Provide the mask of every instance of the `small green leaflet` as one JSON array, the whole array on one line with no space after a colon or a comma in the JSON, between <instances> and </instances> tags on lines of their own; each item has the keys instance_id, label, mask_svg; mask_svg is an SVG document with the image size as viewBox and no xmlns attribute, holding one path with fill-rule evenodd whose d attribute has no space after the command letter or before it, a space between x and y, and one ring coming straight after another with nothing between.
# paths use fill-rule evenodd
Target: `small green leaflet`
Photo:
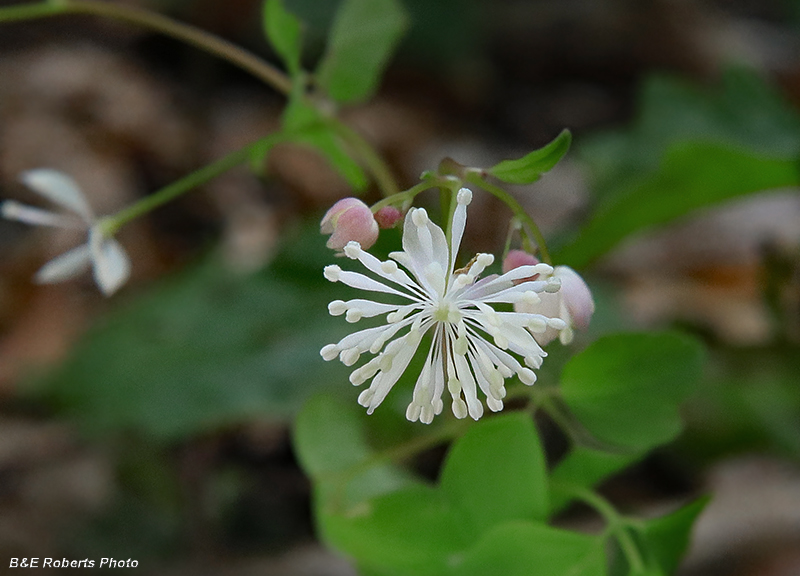
<instances>
[{"instance_id":1,"label":"small green leaflet","mask_svg":"<svg viewBox=\"0 0 800 576\"><path fill-rule=\"evenodd\" d=\"M336 15L326 51L317 69L317 79L321 88L336 102L349 103L365 100L374 93L386 66L407 25L407 17L401 5L395 0L344 0Z\"/></svg>"},{"instance_id":2,"label":"small green leaflet","mask_svg":"<svg viewBox=\"0 0 800 576\"><path fill-rule=\"evenodd\" d=\"M266 0L264 4L263 19L264 30L267 38L277 53L283 60L291 76L296 76L300 71L300 63L302 44L302 33L300 21L292 14L286 10L283 4L283 0Z\"/></svg>"},{"instance_id":3,"label":"small green leaflet","mask_svg":"<svg viewBox=\"0 0 800 576\"><path fill-rule=\"evenodd\" d=\"M530 184L537 181L541 175L554 167L566 153L569 149L572 137L570 131L565 129L551 142L542 148L533 151L521 158L514 160L504 160L487 170L492 175L502 181L511 184Z\"/></svg>"}]
</instances>

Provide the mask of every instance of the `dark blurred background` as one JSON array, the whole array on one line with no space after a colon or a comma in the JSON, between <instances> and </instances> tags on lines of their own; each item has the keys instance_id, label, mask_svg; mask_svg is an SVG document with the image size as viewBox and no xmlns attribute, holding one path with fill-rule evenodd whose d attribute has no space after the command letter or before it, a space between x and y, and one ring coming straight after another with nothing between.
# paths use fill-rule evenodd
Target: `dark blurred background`
<instances>
[{"instance_id":1,"label":"dark blurred background","mask_svg":"<svg viewBox=\"0 0 800 576\"><path fill-rule=\"evenodd\" d=\"M292 332L286 327L311 304L295 295L287 278L309 278L328 258L313 223L335 199L351 194L347 184L313 151L285 145L271 153L263 177L239 168L130 226L119 235L134 261L133 279L117 298L104 301L88 278L62 285L34 286L29 279L44 261L83 240L70 235L0 221L0 565L9 557L138 558L140 574L354 575L348 563L315 544L308 483L293 457L289 437L290 417L312 385L291 379L300 365L319 363L315 351L331 331ZM682 122L691 130L739 134L736 94L760 111L762 91L770 92L756 147L778 146L783 115L794 119L800 99L800 3L790 0L405 0L411 26L375 100L341 114L384 154L404 187L448 155L465 164L488 166L545 144L567 126L576 142L566 160L532 188L516 190L555 245L573 234L611 184L602 179L616 152L636 148L659 159L655 140ZM681 440L611 481L604 489L623 511L652 516L703 492L715 495L699 522L682 574L689 576L800 576L800 198L796 190L777 190L721 204L629 241L587 270L598 304L593 335L617 329L681 326L703 336L712 351L707 380L685 412L689 428ZM67 16L0 26L0 197L39 203L16 179L26 169L45 166L61 169L79 181L99 213L108 213L277 128L284 98L228 63L175 41L128 25L84 16ZM261 3L255 0L131 0L123 3L148 8L204 28L276 62L261 32ZM307 22L305 64L310 67L320 55L336 1L287 0L286 5ZM472 250L501 251L508 214L491 200L478 200L488 216L471 222L467 243ZM212 349L208 366L180 350ZM578 509L562 519L571 526L590 522ZM442 454L434 452L418 464L433 471ZM279 273L258 272L278 254ZM649 132L639 127L661 117L667 125ZM250 352L263 341L270 354L253 359ZM308 291L324 314L324 294ZM217 411L217 393L233 398ZM175 350L158 355L165 338ZM321 368L319 378L341 382ZM274 369L276 385L264 379Z\"/></svg>"}]
</instances>

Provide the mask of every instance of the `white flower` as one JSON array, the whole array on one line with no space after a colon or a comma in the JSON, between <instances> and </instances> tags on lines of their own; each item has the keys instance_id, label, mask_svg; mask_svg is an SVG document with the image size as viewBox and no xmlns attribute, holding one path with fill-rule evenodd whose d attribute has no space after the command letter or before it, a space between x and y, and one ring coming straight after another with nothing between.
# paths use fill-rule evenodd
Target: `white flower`
<instances>
[{"instance_id":1,"label":"white flower","mask_svg":"<svg viewBox=\"0 0 800 576\"><path fill-rule=\"evenodd\" d=\"M539 334L549 328L564 329L564 321L544 315L495 310L489 304L501 303L538 302L540 292L555 292L559 289L558 279L527 281L515 285L514 281L537 274L548 275L553 271L549 265L522 266L500 276L477 278L495 260L491 254L480 254L463 270L453 270L465 226L467 206L473 193L466 189L460 189L451 227L451 242L449 247L443 230L429 221L425 209L411 209L406 217L402 241L403 251L390 254L391 260L383 262L361 249L359 243L351 242L343 250L349 258L359 260L368 271L388 282L332 265L325 268L325 277L358 289L392 295L402 303L394 304L362 299L330 302L329 310L332 315L346 314L348 323L387 313L386 324L352 333L337 343L325 346L320 352L325 361L338 357L347 366L353 366L366 351L376 356L352 372L349 380L356 386L371 379L371 385L359 395L359 403L371 413L380 404L408 366L426 333L431 333L432 341L424 366L417 380L406 415L409 420L430 423L443 409L442 395L446 387L451 396L453 413L460 419L468 415L477 420L483 413L483 406L476 393L480 387L490 411L502 410L506 379L516 374L523 383L531 386L537 379L532 369L540 367L545 353L528 330ZM411 276L396 264L401 264Z\"/></svg>"},{"instance_id":2,"label":"white flower","mask_svg":"<svg viewBox=\"0 0 800 576\"><path fill-rule=\"evenodd\" d=\"M116 240L105 235L101 226L102 221L95 216L79 187L72 178L58 171L50 169L35 169L23 173L20 178L25 185L52 202L76 214L77 218L71 215L60 214L25 205L11 200L5 201L0 208L0 214L6 218L32 224L68 228L85 229L88 233L87 243L74 248L46 263L36 274L34 278L37 283L53 283L71 279L92 266L95 281L106 296L111 295L124 284L130 274L130 262L124 250Z\"/></svg>"}]
</instances>

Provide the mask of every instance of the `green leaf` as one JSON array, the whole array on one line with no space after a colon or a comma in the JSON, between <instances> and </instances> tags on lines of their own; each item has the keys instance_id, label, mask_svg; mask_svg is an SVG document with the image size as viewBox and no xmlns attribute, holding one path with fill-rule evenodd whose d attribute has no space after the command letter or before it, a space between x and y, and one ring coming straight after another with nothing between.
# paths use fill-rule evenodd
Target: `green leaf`
<instances>
[{"instance_id":1,"label":"green leaf","mask_svg":"<svg viewBox=\"0 0 800 576\"><path fill-rule=\"evenodd\" d=\"M530 184L537 181L543 173L553 168L569 150L572 138L569 130L563 130L554 140L542 148L533 151L521 158L514 160L504 160L489 169L489 173L504 182L512 184Z\"/></svg>"},{"instance_id":2,"label":"green leaf","mask_svg":"<svg viewBox=\"0 0 800 576\"><path fill-rule=\"evenodd\" d=\"M304 102L295 88L282 118L285 136L288 141L307 146L318 151L339 174L357 191L364 191L368 184L368 179L362 168L352 158L343 141L325 121L317 110Z\"/></svg>"},{"instance_id":3,"label":"green leaf","mask_svg":"<svg viewBox=\"0 0 800 576\"><path fill-rule=\"evenodd\" d=\"M306 403L296 419L293 432L293 443L303 469L313 478L320 478L346 469L357 464L368 457L372 451L366 441L362 424L353 407L346 403L326 395L319 395L312 398Z\"/></svg>"},{"instance_id":4,"label":"green leaf","mask_svg":"<svg viewBox=\"0 0 800 576\"><path fill-rule=\"evenodd\" d=\"M743 68L734 68L725 72L720 86L711 87L695 85L685 80L655 74L646 79L640 92L639 112L633 125L625 130L593 135L582 140L577 153L589 166L594 183L593 188L601 197L617 194L630 187L631 182L641 179L641 175L656 172L665 153L671 147L682 142L712 142L744 150L767 157L786 158L796 157L800 151L800 120L795 107L785 100L776 89L765 82L761 73Z\"/></svg>"},{"instance_id":5,"label":"green leaf","mask_svg":"<svg viewBox=\"0 0 800 576\"><path fill-rule=\"evenodd\" d=\"M300 71L300 63L302 43L301 28L301 23L296 17L285 9L282 0L266 0L264 4L263 23L266 36L277 53L283 60L291 76L296 76Z\"/></svg>"},{"instance_id":6,"label":"green leaf","mask_svg":"<svg viewBox=\"0 0 800 576\"><path fill-rule=\"evenodd\" d=\"M369 498L401 488L408 484L408 476L393 466L378 463L358 469L375 451L367 440L368 433L363 414L354 403L342 401L328 395L320 395L310 399L297 417L293 432L293 443L303 468L319 485L317 506L320 513L331 513L332 508L343 514Z\"/></svg>"},{"instance_id":7,"label":"green leaf","mask_svg":"<svg viewBox=\"0 0 800 576\"><path fill-rule=\"evenodd\" d=\"M464 534L449 502L439 490L423 485L418 485L375 498L347 514L330 514L323 512L320 518L321 527L327 540L349 555L357 559L359 564L385 575L403 575L438 576L445 574L450 558L466 546Z\"/></svg>"},{"instance_id":8,"label":"green leaf","mask_svg":"<svg viewBox=\"0 0 800 576\"><path fill-rule=\"evenodd\" d=\"M463 560L449 574L456 576L606 576L606 563L603 538L554 528L538 523L523 521L512 521L500 525L487 532L475 546L464 555Z\"/></svg>"},{"instance_id":9,"label":"green leaf","mask_svg":"<svg viewBox=\"0 0 800 576\"><path fill-rule=\"evenodd\" d=\"M556 465L551 474L550 481L555 484L561 483L589 488L616 472L625 468L637 460L640 454L603 452L582 446L576 446ZM570 496L558 491L552 491L550 505L551 513L557 512L572 500Z\"/></svg>"},{"instance_id":10,"label":"green leaf","mask_svg":"<svg viewBox=\"0 0 800 576\"><path fill-rule=\"evenodd\" d=\"M708 503L710 499L706 497L698 500L666 516L647 521L642 531L642 535L646 543L646 548L651 556L652 567L660 569L666 575L674 574L688 546L692 528L697 518Z\"/></svg>"},{"instance_id":11,"label":"green leaf","mask_svg":"<svg viewBox=\"0 0 800 576\"><path fill-rule=\"evenodd\" d=\"M407 25L405 12L397 0L344 0L336 15L326 50L317 70L318 83L333 100L343 103L365 100L374 93L386 66Z\"/></svg>"},{"instance_id":12,"label":"green leaf","mask_svg":"<svg viewBox=\"0 0 800 576\"><path fill-rule=\"evenodd\" d=\"M347 370L333 363L327 365L319 356L319 347L335 340L341 329L326 311L327 303L341 293L320 276L328 255L315 223L302 234L289 234L283 251L268 268L250 275L236 275L214 259L158 284L96 323L75 348L72 356L41 384L39 393L62 413L77 420L85 432L98 435L130 428L159 440L172 441L212 429L258 418L284 419L291 417L313 391L346 381ZM302 255L301 264L293 254Z\"/></svg>"},{"instance_id":13,"label":"green leaf","mask_svg":"<svg viewBox=\"0 0 800 576\"><path fill-rule=\"evenodd\" d=\"M513 519L541 520L546 517L548 506L546 467L543 450L533 423L526 413L515 413L498 416L472 425L467 433L454 444L447 456L441 479L441 487L464 517L465 525L475 537L496 524Z\"/></svg>"},{"instance_id":14,"label":"green leaf","mask_svg":"<svg viewBox=\"0 0 800 576\"><path fill-rule=\"evenodd\" d=\"M293 140L298 143L306 145L316 150L323 155L328 162L348 183L356 192L362 192L367 188L368 180L366 175L360 165L352 159L341 140L332 130L326 127L322 127L316 130L310 130L296 135Z\"/></svg>"},{"instance_id":15,"label":"green leaf","mask_svg":"<svg viewBox=\"0 0 800 576\"><path fill-rule=\"evenodd\" d=\"M669 148L658 171L614 195L599 206L591 220L580 232L575 240L556 253L554 260L576 268L583 267L609 251L630 235L668 222L698 209L740 196L766 190L800 185L800 167L794 158L771 158L727 145L702 142L683 142Z\"/></svg>"},{"instance_id":16,"label":"green leaf","mask_svg":"<svg viewBox=\"0 0 800 576\"><path fill-rule=\"evenodd\" d=\"M677 405L692 392L701 373L703 362L703 350L698 342L687 336L674 333L642 334L615 334L601 338L569 361L562 372L561 391L565 402L583 425L599 440L634 450L646 450L673 439L682 429Z\"/></svg>"},{"instance_id":17,"label":"green leaf","mask_svg":"<svg viewBox=\"0 0 800 576\"><path fill-rule=\"evenodd\" d=\"M593 136L581 142L576 154L590 167L593 191L598 199L596 214L572 243L556 254L556 259L574 267L584 266L609 251L627 236L673 220L694 210L746 194L797 184L799 177L795 160L800 154L800 116L775 88L765 83L761 74L741 68L726 71L721 86L710 89L663 76L647 78L640 95L640 109L635 123L625 130Z\"/></svg>"}]
</instances>

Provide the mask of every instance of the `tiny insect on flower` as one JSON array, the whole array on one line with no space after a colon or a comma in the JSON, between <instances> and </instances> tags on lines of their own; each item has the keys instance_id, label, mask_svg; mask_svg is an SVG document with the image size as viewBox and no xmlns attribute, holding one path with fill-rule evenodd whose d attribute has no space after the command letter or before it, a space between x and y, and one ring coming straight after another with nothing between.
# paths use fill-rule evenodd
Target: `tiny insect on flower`
<instances>
[{"instance_id":1,"label":"tiny insect on flower","mask_svg":"<svg viewBox=\"0 0 800 576\"><path fill-rule=\"evenodd\" d=\"M527 386L537 381L533 370L540 367L546 354L531 334L565 327L563 320L536 313L496 311L491 304L538 303L541 294L559 291L559 280L550 276L553 268L545 263L519 267L502 275L480 276L494 261L492 254L478 254L467 268L456 270L455 265L466 223L467 205L471 202L472 192L464 188L458 192L449 242L441 228L430 221L425 209L411 209L406 216L402 240L403 251L390 254L390 260L382 261L367 252L355 241L343 247L346 256L361 263L372 275L343 270L339 265L326 266L325 278L365 291L397 296L403 303L393 304L365 299L330 302L329 312L336 316L344 314L348 323L386 314L386 324L358 331L322 348L321 356L328 361L338 358L347 366L354 366L367 351L375 356L352 372L349 380L356 386L372 381L359 397L359 403L372 413L404 373L426 334L432 341L406 413L408 420L429 423L443 410L442 397L446 389L450 396L455 417L479 419L485 410L476 390L481 390L491 411L502 411L506 379L515 375ZM536 275L549 278L541 280L514 282Z\"/></svg>"}]
</instances>

